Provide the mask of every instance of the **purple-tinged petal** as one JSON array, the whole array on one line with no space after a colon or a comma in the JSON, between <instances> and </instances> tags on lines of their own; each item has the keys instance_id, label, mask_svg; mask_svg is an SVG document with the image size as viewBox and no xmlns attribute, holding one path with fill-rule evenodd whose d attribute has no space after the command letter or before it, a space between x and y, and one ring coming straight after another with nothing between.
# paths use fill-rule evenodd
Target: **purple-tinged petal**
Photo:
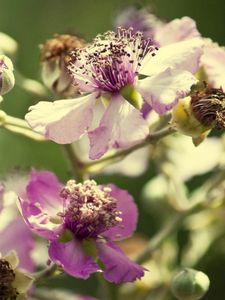
<instances>
[{"instance_id":1,"label":"purple-tinged petal","mask_svg":"<svg viewBox=\"0 0 225 300\"><path fill-rule=\"evenodd\" d=\"M172 70L169 68L164 71L154 76L149 77L139 81L138 89L144 99L157 113L162 114L173 108L179 99L185 96L190 92L191 86L197 83L197 79L188 71L176 70Z\"/></svg>"},{"instance_id":2,"label":"purple-tinged petal","mask_svg":"<svg viewBox=\"0 0 225 300\"><path fill-rule=\"evenodd\" d=\"M50 216L46 213L42 211L37 202L37 205L30 203L26 200L19 198L18 205L18 207L26 223L30 228L32 231L44 238L50 240L54 240L58 238L63 229L64 229L62 224L59 224L58 219L55 218L55 216Z\"/></svg>"},{"instance_id":3,"label":"purple-tinged petal","mask_svg":"<svg viewBox=\"0 0 225 300\"><path fill-rule=\"evenodd\" d=\"M60 197L60 193L63 187L54 173L47 171L40 171L32 170L29 182L26 188L27 197L30 203L34 204L38 204L42 209L44 211L50 215L54 215L61 211L63 205L62 200Z\"/></svg>"},{"instance_id":4,"label":"purple-tinged petal","mask_svg":"<svg viewBox=\"0 0 225 300\"><path fill-rule=\"evenodd\" d=\"M96 94L93 94L69 100L60 100L53 102L47 102L41 101L36 105L30 107L30 111L25 117L30 126L37 132L43 134L46 138L54 141L60 144L65 144L70 143L78 139L88 130L91 125L93 112L92 111L94 105L96 100Z\"/></svg>"},{"instance_id":5,"label":"purple-tinged petal","mask_svg":"<svg viewBox=\"0 0 225 300\"><path fill-rule=\"evenodd\" d=\"M110 193L111 196L117 200L117 209L122 212L121 216L122 220L119 224L113 227L107 231L102 234L106 237L110 238L110 240L118 240L126 238L132 235L136 228L138 215L137 207L132 196L125 190L123 190L112 184L108 185L112 190Z\"/></svg>"},{"instance_id":6,"label":"purple-tinged petal","mask_svg":"<svg viewBox=\"0 0 225 300\"><path fill-rule=\"evenodd\" d=\"M33 271L34 269L34 263L31 258L31 251L33 250L34 246L34 241L32 237L32 233L26 225L21 217L17 217L17 218L10 222L6 228L0 232L1 239L0 240L0 252L4 255L11 251L11 250L15 250L19 258L19 267L24 269L27 271Z\"/></svg>"},{"instance_id":7,"label":"purple-tinged petal","mask_svg":"<svg viewBox=\"0 0 225 300\"><path fill-rule=\"evenodd\" d=\"M121 96L113 97L100 123L99 127L89 133L90 143L90 159L97 159L101 157L110 147L118 148L127 147L131 146L143 140L149 133L148 124L143 118L140 112L130 104Z\"/></svg>"},{"instance_id":8,"label":"purple-tinged petal","mask_svg":"<svg viewBox=\"0 0 225 300\"><path fill-rule=\"evenodd\" d=\"M163 71L168 68L186 70L194 73L198 70L200 58L203 52L203 40L199 38L194 38L192 39L175 43L162 47L157 51L155 56L152 56L151 53L146 55L142 62L142 66L139 71L139 73L145 75L149 76L157 74Z\"/></svg>"},{"instance_id":9,"label":"purple-tinged petal","mask_svg":"<svg viewBox=\"0 0 225 300\"><path fill-rule=\"evenodd\" d=\"M186 17L184 17L180 19L175 19L168 23L163 26L160 26L158 29L156 28L155 36L154 37L157 42L162 46L168 45L174 43L190 39L197 37L200 37L200 33L197 29L195 21L189 17L184 16Z\"/></svg>"},{"instance_id":10,"label":"purple-tinged petal","mask_svg":"<svg viewBox=\"0 0 225 300\"><path fill-rule=\"evenodd\" d=\"M204 68L204 70L207 76L207 82L213 86L214 88L218 88L223 87L221 88L225 89L225 74L224 76L225 70L225 49L216 45L212 45L211 47L207 45L204 49L204 53L202 57L201 58L201 62Z\"/></svg>"},{"instance_id":11,"label":"purple-tinged petal","mask_svg":"<svg viewBox=\"0 0 225 300\"><path fill-rule=\"evenodd\" d=\"M152 107L146 102L144 102L142 106L141 111L143 118L146 119L148 118L149 114L152 110Z\"/></svg>"},{"instance_id":12,"label":"purple-tinged petal","mask_svg":"<svg viewBox=\"0 0 225 300\"><path fill-rule=\"evenodd\" d=\"M118 284L125 282L132 282L139 278L141 278L144 274L144 268L133 262L129 260L129 259L122 251L118 246L111 242L97 241L97 247L100 259L103 263L105 267L104 271L104 275L105 279L111 282Z\"/></svg>"},{"instance_id":13,"label":"purple-tinged petal","mask_svg":"<svg viewBox=\"0 0 225 300\"><path fill-rule=\"evenodd\" d=\"M57 214L63 211L63 202L59 196L60 192L62 188L62 184L58 180L56 176L52 173L47 171L37 171L33 170L31 173L30 180L27 186L26 191L26 197L22 198L19 198L19 205L21 209L21 212L24 218L25 222L29 225L32 230L43 237L50 239L56 239L61 231L62 227L60 223L60 220Z\"/></svg>"},{"instance_id":14,"label":"purple-tinged petal","mask_svg":"<svg viewBox=\"0 0 225 300\"><path fill-rule=\"evenodd\" d=\"M90 275L92 273L101 271L99 267L91 256L87 256L83 250L82 246L80 241L74 239L72 241L65 243L51 242L49 249L49 255L52 261L62 267L64 271L72 276L80 278L87 279Z\"/></svg>"}]
</instances>

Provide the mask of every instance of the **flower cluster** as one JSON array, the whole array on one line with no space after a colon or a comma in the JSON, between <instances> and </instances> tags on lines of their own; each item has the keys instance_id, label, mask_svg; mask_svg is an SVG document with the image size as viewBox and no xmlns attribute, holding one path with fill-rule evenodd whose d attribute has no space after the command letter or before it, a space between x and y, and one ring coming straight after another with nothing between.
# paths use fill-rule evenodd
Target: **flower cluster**
<instances>
[{"instance_id":1,"label":"flower cluster","mask_svg":"<svg viewBox=\"0 0 225 300\"><path fill-rule=\"evenodd\" d=\"M94 273L98 273L100 280L106 280L115 284L134 282L145 277L148 269L140 264L152 259L156 272L159 259L169 265L158 269L163 270L157 278L152 297L156 298L160 289L172 282L172 291L177 299L184 300L186 296L199 300L209 288L209 280L203 273L187 268L171 281L171 266L178 262L175 256L179 255L180 265L195 255L183 257L185 251L171 243L167 249L163 242L181 223L184 218L197 212L208 207L219 207L224 201L224 138L209 138L197 149L192 147L201 144L213 128L225 128L225 49L200 35L194 20L186 16L166 23L144 9L129 8L116 18L115 30L99 34L89 43L80 37L68 34L56 35L41 46L41 57L42 77L44 84L56 97L56 101L42 101L30 106L24 120L8 115L2 110L0 114L0 125L6 129L38 141L50 140L62 146L68 157L71 170L70 177L66 175L66 183L62 183L53 172L32 169L31 173L18 171L19 176L13 177L11 184L6 180L0 180L0 300L33 299L95 299L59 289L53 292L38 286L40 280L65 273L76 278L87 279ZM175 218L148 243L143 236L133 240L142 241L145 247L139 256L135 251L134 261L123 248L123 240L132 236L137 227L138 207L130 193L114 184L100 184L106 180L93 176L105 167L109 173L115 171L130 176L138 176L146 170L151 157L154 161L158 175L142 187L136 179L133 188L137 196L143 197L152 215L157 211L156 216L158 222L174 213ZM0 33L0 41L5 40L5 47L0 46L0 99L13 88L15 82L13 64L5 54L14 56L18 44ZM196 176L213 170L221 171L218 177L206 183L192 195L184 183ZM17 71L23 89L30 93L41 94L47 90L39 82L23 78ZM212 232L217 232L214 226L215 216L210 215L206 223L212 223ZM192 225L187 223L191 239L196 239ZM162 249L154 256L155 250L162 245ZM185 135L168 136L175 132ZM211 246L207 235L207 250ZM192 289L197 279L199 287ZM140 298L145 298L149 291L145 295L140 292ZM102 298L109 297L106 290ZM117 162L116 169L110 166ZM125 294L131 291L125 287ZM203 211L204 224L206 218ZM122 296L124 285L120 291ZM199 274L204 280L199 280ZM135 284L131 287L138 288Z\"/></svg>"}]
</instances>

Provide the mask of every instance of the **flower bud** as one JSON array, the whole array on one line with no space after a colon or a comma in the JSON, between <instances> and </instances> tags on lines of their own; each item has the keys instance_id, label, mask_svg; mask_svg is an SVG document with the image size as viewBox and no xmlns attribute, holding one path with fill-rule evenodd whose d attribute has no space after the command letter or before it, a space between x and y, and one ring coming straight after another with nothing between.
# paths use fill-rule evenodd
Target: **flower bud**
<instances>
[{"instance_id":1,"label":"flower bud","mask_svg":"<svg viewBox=\"0 0 225 300\"><path fill-rule=\"evenodd\" d=\"M54 38L47 40L45 44L41 46L42 73L42 79L46 86L56 94L60 96L68 98L74 96L78 93L76 87L72 84L72 80L67 70L66 66L69 59L69 53L83 47L85 44L84 40L76 36L70 35L56 35Z\"/></svg>"},{"instance_id":2,"label":"flower bud","mask_svg":"<svg viewBox=\"0 0 225 300\"><path fill-rule=\"evenodd\" d=\"M222 89L209 88L206 84L204 87L192 93L191 96L186 97L180 100L173 110L173 121L176 125L178 129L184 134L190 136L194 138L199 138L201 135L206 133L213 128L225 128L225 95Z\"/></svg>"},{"instance_id":3,"label":"flower bud","mask_svg":"<svg viewBox=\"0 0 225 300\"><path fill-rule=\"evenodd\" d=\"M9 92L13 87L15 83L15 78L13 72L13 65L10 59L4 55L0 55L0 95L3 95Z\"/></svg>"},{"instance_id":4,"label":"flower bud","mask_svg":"<svg viewBox=\"0 0 225 300\"><path fill-rule=\"evenodd\" d=\"M197 300L202 298L208 290L210 283L208 276L202 272L197 270L191 269L186 268L175 276L172 281L171 289L173 294L176 298L176 299L183 300Z\"/></svg>"}]
</instances>

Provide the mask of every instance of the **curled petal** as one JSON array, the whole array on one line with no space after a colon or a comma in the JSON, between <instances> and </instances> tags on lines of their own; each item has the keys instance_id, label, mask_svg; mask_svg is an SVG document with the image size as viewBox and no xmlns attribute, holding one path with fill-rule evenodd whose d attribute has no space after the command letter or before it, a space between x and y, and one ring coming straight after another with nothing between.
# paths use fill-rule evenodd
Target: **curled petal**
<instances>
[{"instance_id":1,"label":"curled petal","mask_svg":"<svg viewBox=\"0 0 225 300\"><path fill-rule=\"evenodd\" d=\"M197 80L190 72L181 70L173 70L169 68L164 71L154 76L149 77L139 81L139 85L138 88L144 99L158 114L163 114L174 107L177 102L179 98L186 96L190 91L192 85L198 82Z\"/></svg>"},{"instance_id":2,"label":"curled petal","mask_svg":"<svg viewBox=\"0 0 225 300\"><path fill-rule=\"evenodd\" d=\"M30 227L33 231L42 236L49 239L56 239L61 230L61 220L57 214L63 210L63 205L62 201L59 196L60 192L62 188L62 184L58 180L56 176L52 173L47 171L42 171L40 172L33 170L31 174L29 182L26 189L26 196L23 198L19 198L19 205L20 209L25 221Z\"/></svg>"},{"instance_id":3,"label":"curled petal","mask_svg":"<svg viewBox=\"0 0 225 300\"><path fill-rule=\"evenodd\" d=\"M204 70L207 76L207 82L209 82L214 88L218 88L223 87L221 88L225 89L225 78L224 74L225 66L225 49L216 45L212 45L210 46L206 46L204 49L204 53L201 59L201 62L204 68Z\"/></svg>"},{"instance_id":4,"label":"curled petal","mask_svg":"<svg viewBox=\"0 0 225 300\"><path fill-rule=\"evenodd\" d=\"M19 260L19 267L24 269L27 271L33 271L34 269L34 263L31 257L31 253L34 247L34 241L32 237L32 233L26 225L21 217L17 217L17 218L10 222L8 226L2 231L0 233L1 238L0 241L0 252L4 255L8 253L9 251L13 250L17 253Z\"/></svg>"},{"instance_id":5,"label":"curled petal","mask_svg":"<svg viewBox=\"0 0 225 300\"><path fill-rule=\"evenodd\" d=\"M41 101L36 105L30 107L30 111L25 117L30 126L37 132L43 134L46 138L54 141L60 144L65 144L70 143L78 139L88 130L91 125L93 115L92 110L97 96L93 93L93 94L78 98L69 100L60 100L53 102L47 102Z\"/></svg>"},{"instance_id":6,"label":"curled petal","mask_svg":"<svg viewBox=\"0 0 225 300\"><path fill-rule=\"evenodd\" d=\"M128 147L133 145L143 140L149 133L148 124L143 118L140 112L130 104L121 96L113 97L100 123L99 127L89 133L90 145L90 159L97 159L101 157L110 147L118 148L123 147Z\"/></svg>"},{"instance_id":7,"label":"curled petal","mask_svg":"<svg viewBox=\"0 0 225 300\"><path fill-rule=\"evenodd\" d=\"M176 69L186 70L194 73L198 70L199 66L200 58L203 52L203 43L202 39L198 38L194 38L180 42L175 43L160 48L156 54L156 55L152 57L151 54L147 55L142 62L142 66L140 70L139 69L140 74L149 76L157 74L167 69L167 68Z\"/></svg>"},{"instance_id":8,"label":"curled petal","mask_svg":"<svg viewBox=\"0 0 225 300\"><path fill-rule=\"evenodd\" d=\"M54 216L52 217L43 211L39 207L34 204L31 204L25 200L21 198L19 198L18 205L18 207L26 223L30 228L32 231L46 239L53 240L57 239L62 231L64 226L59 223L54 221Z\"/></svg>"},{"instance_id":9,"label":"curled petal","mask_svg":"<svg viewBox=\"0 0 225 300\"><path fill-rule=\"evenodd\" d=\"M49 255L52 261L61 266L65 272L75 277L86 279L90 276L91 273L97 272L101 271L98 266L94 261L92 257L86 255L82 248L81 242L75 239L71 241L66 243L59 243L55 241L51 242L49 249Z\"/></svg>"},{"instance_id":10,"label":"curled petal","mask_svg":"<svg viewBox=\"0 0 225 300\"><path fill-rule=\"evenodd\" d=\"M136 205L132 196L125 190L123 190L112 184L107 186L111 187L111 191L110 195L117 200L117 206L118 210L122 212L121 216L122 220L118 225L113 227L104 233L104 235L112 240L118 240L126 238L132 235L136 228L137 223L138 213Z\"/></svg>"},{"instance_id":11,"label":"curled petal","mask_svg":"<svg viewBox=\"0 0 225 300\"><path fill-rule=\"evenodd\" d=\"M200 37L200 33L197 29L195 21L189 17L184 16L186 17L184 17L180 19L175 19L168 23L163 26L161 26L157 29L156 27L155 37L155 40L162 46L186 40L197 37Z\"/></svg>"},{"instance_id":12,"label":"curled petal","mask_svg":"<svg viewBox=\"0 0 225 300\"><path fill-rule=\"evenodd\" d=\"M141 278L144 274L144 268L133 262L129 260L127 256L123 253L121 249L111 242L105 242L97 241L97 247L100 259L103 263L105 267L104 271L104 275L105 279L111 282L118 284L125 282L132 282L139 278Z\"/></svg>"}]
</instances>

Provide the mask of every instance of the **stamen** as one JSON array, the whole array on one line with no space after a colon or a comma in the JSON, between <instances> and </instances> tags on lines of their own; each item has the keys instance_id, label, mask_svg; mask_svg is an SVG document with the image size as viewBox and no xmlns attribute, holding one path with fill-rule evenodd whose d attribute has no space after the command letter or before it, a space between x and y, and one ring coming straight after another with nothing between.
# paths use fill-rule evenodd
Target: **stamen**
<instances>
[{"instance_id":1,"label":"stamen","mask_svg":"<svg viewBox=\"0 0 225 300\"><path fill-rule=\"evenodd\" d=\"M88 89L97 90L101 92L118 93L122 87L129 85L133 85L137 79L138 71L140 69L141 63L146 54L150 52L154 53L156 49L151 39L144 39L142 32L134 32L132 28L126 29L118 28L117 32L109 31L102 35L98 35L94 40L92 44L73 53L70 61L68 67L69 70L74 79L75 84L85 91ZM85 81L86 88L83 86Z\"/></svg>"},{"instance_id":2,"label":"stamen","mask_svg":"<svg viewBox=\"0 0 225 300\"><path fill-rule=\"evenodd\" d=\"M18 295L19 295L15 288L12 285L13 282L15 278L15 274L12 269L8 261L4 260L5 259L0 259L0 299L3 300L16 300Z\"/></svg>"},{"instance_id":3,"label":"stamen","mask_svg":"<svg viewBox=\"0 0 225 300\"><path fill-rule=\"evenodd\" d=\"M117 208L117 200L110 196L111 189L108 187L104 187L98 186L94 180L88 180L83 183L78 183L74 180L70 180L62 191L61 196L64 200L64 213L60 215L64 218L65 224L67 228L73 232L77 238L97 237L98 235L121 222L122 220L120 216L121 212Z\"/></svg>"}]
</instances>

